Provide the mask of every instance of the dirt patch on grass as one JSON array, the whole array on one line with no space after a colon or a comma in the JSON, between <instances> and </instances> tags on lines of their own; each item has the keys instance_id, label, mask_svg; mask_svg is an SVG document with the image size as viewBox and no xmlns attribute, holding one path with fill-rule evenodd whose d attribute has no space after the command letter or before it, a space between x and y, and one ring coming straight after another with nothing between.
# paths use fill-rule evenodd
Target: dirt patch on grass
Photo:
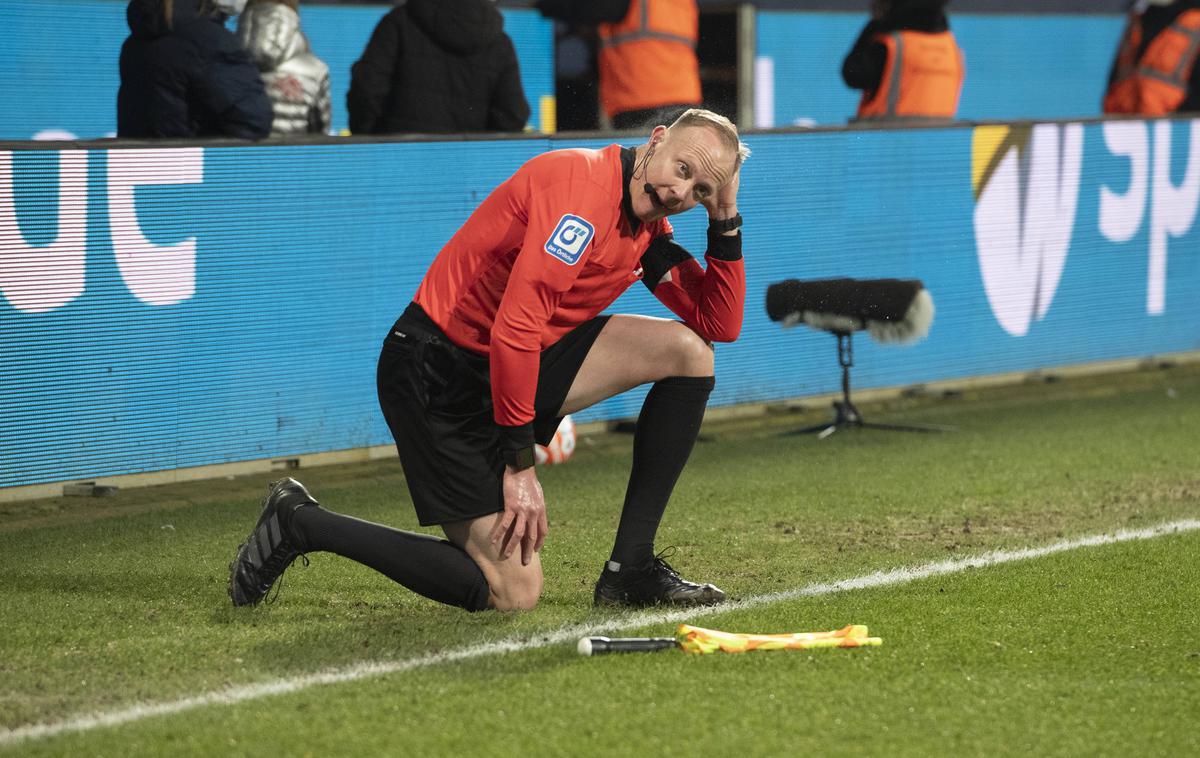
<instances>
[{"instance_id":1,"label":"dirt patch on grass","mask_svg":"<svg viewBox=\"0 0 1200 758\"><path fill-rule=\"evenodd\" d=\"M876 518L852 522L780 521L769 524L767 539L773 543L802 542L839 553L867 551L906 554L933 546L946 553L1024 547L1037 542L1099 532L1142 528L1162 522L1187 518L1200 518L1200 477L1166 483L1149 477L1128 483L1128 487L1106 490L1097 500L1083 499L1054 503L1025 498L1016 502L967 502L954 512L934 515L915 513L892 513Z\"/></svg>"}]
</instances>

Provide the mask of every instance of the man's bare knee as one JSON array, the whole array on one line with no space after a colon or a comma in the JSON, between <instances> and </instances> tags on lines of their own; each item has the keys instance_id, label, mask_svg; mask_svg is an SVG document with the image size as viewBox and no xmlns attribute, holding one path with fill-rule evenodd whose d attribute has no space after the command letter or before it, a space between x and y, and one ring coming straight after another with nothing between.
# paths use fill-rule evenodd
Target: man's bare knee
<instances>
[{"instance_id":1,"label":"man's bare knee","mask_svg":"<svg viewBox=\"0 0 1200 758\"><path fill-rule=\"evenodd\" d=\"M448 523L442 526L449 540L463 548L484 574L489 590L488 606L493 609L504 611L531 610L536 606L543 587L543 576L539 557L535 552L530 563L526 565L521 564L519 551L505 559L501 557L497 546L491 543L490 535L492 527L502 514L495 513L465 522Z\"/></svg>"},{"instance_id":2,"label":"man's bare knee","mask_svg":"<svg viewBox=\"0 0 1200 758\"><path fill-rule=\"evenodd\" d=\"M679 324L672 345L674 372L670 375L681 376L712 376L714 369L714 354L712 345L686 326Z\"/></svg>"},{"instance_id":3,"label":"man's bare knee","mask_svg":"<svg viewBox=\"0 0 1200 758\"><path fill-rule=\"evenodd\" d=\"M503 611L521 611L534 609L538 602L542 589L542 577L540 572L534 575L515 577L508 577L496 583L497 586L490 586L489 604L496 610Z\"/></svg>"}]
</instances>

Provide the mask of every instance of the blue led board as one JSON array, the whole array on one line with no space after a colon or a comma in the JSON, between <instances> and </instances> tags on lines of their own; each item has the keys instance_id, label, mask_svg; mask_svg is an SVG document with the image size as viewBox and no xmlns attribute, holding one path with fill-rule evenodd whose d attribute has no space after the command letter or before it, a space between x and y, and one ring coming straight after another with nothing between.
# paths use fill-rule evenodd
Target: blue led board
<instances>
[{"instance_id":1,"label":"blue led board","mask_svg":"<svg viewBox=\"0 0 1200 758\"><path fill-rule=\"evenodd\" d=\"M550 148L601 144L531 138L501 141L222 147L50 149L42 142L0 154L0 487L381 445L390 441L375 399L374 365L382 338L412 296L430 260L474 207L523 160ZM736 343L718 346L715 405L775 400L834 391L839 384L832 336L808 329L783 330L765 317L766 286L785 278L876 277L920 278L932 293L938 312L928 339L910 347L882 347L861 336L856 342L856 387L895 386L1200 348L1200 247L1195 223L1200 192L1200 120L752 134L741 194L749 288L744 332ZM579 421L634 417L642 396L635 391L578 414ZM697 210L677 218L678 240L702 253L706 218ZM637 284L612 310L670 315Z\"/></svg>"}]
</instances>

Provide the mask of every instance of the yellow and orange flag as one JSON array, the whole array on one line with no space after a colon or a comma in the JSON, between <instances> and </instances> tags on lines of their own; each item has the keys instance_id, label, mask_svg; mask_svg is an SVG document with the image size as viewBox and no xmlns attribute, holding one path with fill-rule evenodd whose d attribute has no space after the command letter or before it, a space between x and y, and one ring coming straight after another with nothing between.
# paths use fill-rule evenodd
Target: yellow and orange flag
<instances>
[{"instance_id":1,"label":"yellow and orange flag","mask_svg":"<svg viewBox=\"0 0 1200 758\"><path fill-rule=\"evenodd\" d=\"M868 627L864 625L849 625L837 630L822 632L805 632L785 634L741 634L724 632L681 624L676 633L677 646L684 651L696 654L706 654L719 652L740 653L756 650L798 650L824 648L851 648L882 645L882 638L869 636Z\"/></svg>"}]
</instances>

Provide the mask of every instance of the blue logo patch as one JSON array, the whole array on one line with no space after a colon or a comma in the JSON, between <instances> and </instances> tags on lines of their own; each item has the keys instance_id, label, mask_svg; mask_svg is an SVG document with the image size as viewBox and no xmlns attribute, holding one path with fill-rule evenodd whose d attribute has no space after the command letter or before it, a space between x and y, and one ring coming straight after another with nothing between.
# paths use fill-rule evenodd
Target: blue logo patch
<instances>
[{"instance_id":1,"label":"blue logo patch","mask_svg":"<svg viewBox=\"0 0 1200 758\"><path fill-rule=\"evenodd\" d=\"M594 234L594 228L587 220L572 214L564 214L561 218L551 236L546 242L544 247L545 251L569 265L576 265Z\"/></svg>"}]
</instances>

